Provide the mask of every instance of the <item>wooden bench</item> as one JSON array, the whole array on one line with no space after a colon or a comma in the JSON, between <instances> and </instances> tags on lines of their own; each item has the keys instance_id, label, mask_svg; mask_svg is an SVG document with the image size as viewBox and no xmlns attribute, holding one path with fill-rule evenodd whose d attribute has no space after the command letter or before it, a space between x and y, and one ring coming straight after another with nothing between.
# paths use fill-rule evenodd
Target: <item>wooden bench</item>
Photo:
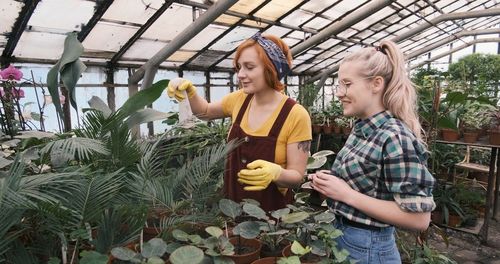
<instances>
[{"instance_id":1,"label":"wooden bench","mask_svg":"<svg viewBox=\"0 0 500 264\"><path fill-rule=\"evenodd\" d=\"M454 178L458 176L456 176L456 169L461 169L465 170L465 179L467 178L469 171L473 171L488 174L489 172L489 166L470 162L470 160L471 148L478 149L486 150L490 150L489 148L483 147L471 146L467 145L466 150L466 154L464 158L465 159L460 162L455 164L454 169ZM486 187L487 186L487 182L483 181L477 181Z\"/></svg>"}]
</instances>

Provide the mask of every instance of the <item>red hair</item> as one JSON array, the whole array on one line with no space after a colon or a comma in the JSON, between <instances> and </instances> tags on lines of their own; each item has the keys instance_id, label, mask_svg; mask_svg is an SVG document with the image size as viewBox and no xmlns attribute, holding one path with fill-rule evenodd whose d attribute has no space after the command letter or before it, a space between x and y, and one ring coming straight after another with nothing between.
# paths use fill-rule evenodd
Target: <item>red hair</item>
<instances>
[{"instance_id":1,"label":"red hair","mask_svg":"<svg viewBox=\"0 0 500 264\"><path fill-rule=\"evenodd\" d=\"M256 51L260 60L264 66L264 74L265 80L267 85L278 91L282 91L284 88L284 84L280 82L278 78L278 74L276 70L274 65L267 55L263 48L253 39L248 39L240 44L237 49L233 63L237 73L239 70L238 63L237 63L240 57L243 50L250 47L255 47ZM275 36L271 35L263 35L263 37L272 41L282 50L285 55L287 59L288 64L291 69L292 61L292 56L288 46L283 40Z\"/></svg>"}]
</instances>

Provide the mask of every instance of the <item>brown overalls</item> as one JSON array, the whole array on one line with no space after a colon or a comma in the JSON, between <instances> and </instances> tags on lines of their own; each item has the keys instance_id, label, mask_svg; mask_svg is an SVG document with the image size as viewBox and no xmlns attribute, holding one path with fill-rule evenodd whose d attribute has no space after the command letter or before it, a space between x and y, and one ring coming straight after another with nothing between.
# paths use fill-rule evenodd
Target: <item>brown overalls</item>
<instances>
[{"instance_id":1,"label":"brown overalls","mask_svg":"<svg viewBox=\"0 0 500 264\"><path fill-rule=\"evenodd\" d=\"M288 98L281 110L268 135L269 136L257 136L247 135L241 128L240 123L253 95L249 94L246 98L233 124L228 138L228 142L234 139L244 139L244 142L237 148L229 154L226 164L224 179L224 191L227 198L237 202L247 198L253 199L258 201L266 212L283 208L292 201L292 194L291 190L287 190L286 196L281 193L275 183L270 183L268 187L261 191L246 191L242 188L245 186L237 181L237 174L241 169L245 169L248 163L260 159L275 163L275 153L278 137L281 129L290 111L296 102L292 99Z\"/></svg>"}]
</instances>

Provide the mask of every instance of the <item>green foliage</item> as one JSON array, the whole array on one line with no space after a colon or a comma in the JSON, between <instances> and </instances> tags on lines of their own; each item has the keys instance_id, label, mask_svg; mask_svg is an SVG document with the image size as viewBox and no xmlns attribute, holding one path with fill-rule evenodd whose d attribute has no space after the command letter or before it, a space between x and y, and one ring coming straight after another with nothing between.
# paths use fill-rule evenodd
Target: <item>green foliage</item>
<instances>
[{"instance_id":1,"label":"green foliage","mask_svg":"<svg viewBox=\"0 0 500 264\"><path fill-rule=\"evenodd\" d=\"M498 83L500 80L500 55L486 54L475 53L466 56L459 59L457 62L450 64L448 69L450 81L459 83L464 92L473 97L485 96L494 99L496 104L498 101Z\"/></svg>"},{"instance_id":2,"label":"green foliage","mask_svg":"<svg viewBox=\"0 0 500 264\"><path fill-rule=\"evenodd\" d=\"M316 87L316 85L312 83L308 83L310 84L306 84L298 89L299 93L297 99L297 101L309 111L311 109L318 97L321 87Z\"/></svg>"},{"instance_id":3,"label":"green foliage","mask_svg":"<svg viewBox=\"0 0 500 264\"><path fill-rule=\"evenodd\" d=\"M76 95L75 86L82 73L86 70L86 66L80 61L79 57L83 54L83 45L78 41L76 32L72 32L67 35L64 44L64 49L60 59L50 70L47 75L47 87L52 98L54 104L61 117L64 116L62 111L58 88L59 86L59 75L60 73L60 78L68 92L71 105L77 110L76 99Z\"/></svg>"},{"instance_id":4,"label":"green foliage","mask_svg":"<svg viewBox=\"0 0 500 264\"><path fill-rule=\"evenodd\" d=\"M437 251L424 244L423 246L414 248L414 254L415 258L413 259L413 263L418 264L454 264L458 263Z\"/></svg>"},{"instance_id":5,"label":"green foliage","mask_svg":"<svg viewBox=\"0 0 500 264\"><path fill-rule=\"evenodd\" d=\"M141 263L160 264L165 263L161 258L167 251L167 246L166 242L159 238L154 238L144 244L140 253L137 253L128 248L122 247L113 248L110 253L115 257L120 260L129 261L135 263Z\"/></svg>"},{"instance_id":6,"label":"green foliage","mask_svg":"<svg viewBox=\"0 0 500 264\"><path fill-rule=\"evenodd\" d=\"M108 262L108 256L97 252L95 251L82 251L80 254L81 258L79 262L81 264L107 264Z\"/></svg>"}]
</instances>

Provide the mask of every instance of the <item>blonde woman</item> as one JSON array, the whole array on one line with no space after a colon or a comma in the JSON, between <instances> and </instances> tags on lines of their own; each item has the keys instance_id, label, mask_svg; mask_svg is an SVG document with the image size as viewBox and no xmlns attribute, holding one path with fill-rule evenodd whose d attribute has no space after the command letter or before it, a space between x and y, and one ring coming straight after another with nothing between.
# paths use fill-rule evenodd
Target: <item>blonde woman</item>
<instances>
[{"instance_id":1,"label":"blonde woman","mask_svg":"<svg viewBox=\"0 0 500 264\"><path fill-rule=\"evenodd\" d=\"M416 230L425 230L430 222L430 214L435 206L432 195L432 190L435 180L426 167L427 151L422 139L421 130L416 111L416 90L407 76L403 54L394 42L382 41L380 46L364 48L344 58L340 65L338 77L340 81L334 94L342 101L344 115L358 118L351 133L344 146L338 154L330 171L320 171L310 176L313 188L328 197L329 208L337 215L336 226L345 233L337 239L338 246L349 251L351 257L361 263L401 263L400 255L396 246L394 235L394 226Z\"/></svg>"},{"instance_id":2,"label":"blonde woman","mask_svg":"<svg viewBox=\"0 0 500 264\"><path fill-rule=\"evenodd\" d=\"M226 197L238 202L247 197L259 201L262 208L268 211L283 208L292 201L292 194L288 187L297 186L303 181L312 137L310 117L304 107L282 93L284 86L281 80L290 72L291 62L291 54L289 48L282 39L274 36L257 34L240 44L236 51L234 64L239 82L240 89L223 97L222 101L209 103L196 93L196 89L189 80L181 79L172 80L169 84L168 91L169 96L181 100L186 99L182 92L186 90L193 113L199 117L206 120L228 117L233 118L228 140L243 139L244 143L228 156L224 178L224 192Z\"/></svg>"}]
</instances>

